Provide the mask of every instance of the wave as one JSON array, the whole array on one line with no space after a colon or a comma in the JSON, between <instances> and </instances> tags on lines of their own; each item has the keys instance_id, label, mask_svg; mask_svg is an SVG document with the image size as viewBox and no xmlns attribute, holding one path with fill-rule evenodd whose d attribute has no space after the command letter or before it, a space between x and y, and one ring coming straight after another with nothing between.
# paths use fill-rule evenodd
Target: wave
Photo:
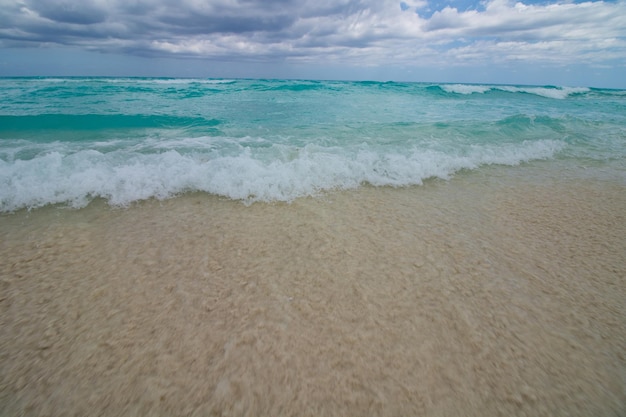
<instances>
[{"instance_id":1,"label":"wave","mask_svg":"<svg viewBox=\"0 0 626 417\"><path fill-rule=\"evenodd\" d=\"M52 77L48 78L36 78L35 82L43 82L42 86L48 85L51 93L58 93L60 88L72 88L69 97L83 95L92 95L94 86L118 85L121 92L149 92L154 87L154 92L160 94L187 88L198 89L189 97L194 97L227 91L280 91L303 92L320 90L341 91L355 87L388 91L406 92L419 95L425 91L431 94L467 95L499 93L527 94L552 99L565 99L573 96L590 94L623 96L624 90L593 89L585 87L551 86L530 86L485 84L443 83L432 84L386 81L336 81L302 80L244 79L178 78L147 78L71 77L65 78ZM107 94L112 92L106 89ZM79 85L73 89L74 84Z\"/></svg>"},{"instance_id":2,"label":"wave","mask_svg":"<svg viewBox=\"0 0 626 417\"><path fill-rule=\"evenodd\" d=\"M477 93L482 94L492 89L492 87L488 86L481 85L461 84L445 84L441 86L442 90L449 93L453 93L467 95Z\"/></svg>"},{"instance_id":3,"label":"wave","mask_svg":"<svg viewBox=\"0 0 626 417\"><path fill-rule=\"evenodd\" d=\"M183 78L163 79L158 79L142 79L149 82L159 84L184 84L182 85L191 84L233 84L237 82L237 80L231 79L187 79Z\"/></svg>"},{"instance_id":4,"label":"wave","mask_svg":"<svg viewBox=\"0 0 626 417\"><path fill-rule=\"evenodd\" d=\"M523 93L532 94L548 98L559 99L564 99L572 95L580 94L589 92L591 89L584 87L521 87L501 86L496 89L503 91L515 93Z\"/></svg>"},{"instance_id":5,"label":"wave","mask_svg":"<svg viewBox=\"0 0 626 417\"><path fill-rule=\"evenodd\" d=\"M302 196L313 196L325 191L356 188L363 184L378 186L401 186L418 185L428 178L449 178L461 169L473 169L492 164L516 165L525 161L550 158L564 147L563 141L541 140L496 146L474 146L462 152L448 153L434 150L414 149L408 152L382 151L364 144L349 152L344 148L309 145L299 148L273 144L273 155L270 159L245 147L233 155L217 155L210 153L197 153L183 154L176 150L148 154L123 150L104 152L89 150L70 152L52 151L28 160L0 161L0 211L8 212L26 208L35 208L51 204L66 204L75 208L85 207L93 198L104 198L113 206L126 206L134 202L151 198L164 199L186 192L201 191L247 202L291 201Z\"/></svg>"},{"instance_id":6,"label":"wave","mask_svg":"<svg viewBox=\"0 0 626 417\"><path fill-rule=\"evenodd\" d=\"M493 85L456 84L442 84L440 88L448 93L467 95L472 94L482 94L494 91L499 91L511 93L519 93L530 94L547 98L558 99L565 99L570 96L587 93L593 90L586 87L533 87L527 86L523 87L517 86Z\"/></svg>"},{"instance_id":7,"label":"wave","mask_svg":"<svg viewBox=\"0 0 626 417\"><path fill-rule=\"evenodd\" d=\"M339 86L346 86L349 84L345 82L326 81L308 80L248 80L252 83L248 86L251 90L262 91L272 91L279 92L283 91L290 92L303 92L321 90L333 91L342 88Z\"/></svg>"},{"instance_id":8,"label":"wave","mask_svg":"<svg viewBox=\"0 0 626 417\"><path fill-rule=\"evenodd\" d=\"M72 82L81 83L88 81L117 84L124 83L141 83L164 84L232 84L237 82L237 79L206 78L162 78L140 77L34 77L37 81L53 83L70 83Z\"/></svg>"}]
</instances>

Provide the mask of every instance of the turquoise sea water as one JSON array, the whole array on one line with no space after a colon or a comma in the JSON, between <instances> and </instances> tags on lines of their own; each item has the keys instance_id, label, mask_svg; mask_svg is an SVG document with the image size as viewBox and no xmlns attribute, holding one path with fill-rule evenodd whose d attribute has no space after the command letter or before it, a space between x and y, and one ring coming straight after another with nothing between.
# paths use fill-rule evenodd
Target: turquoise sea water
<instances>
[{"instance_id":1,"label":"turquoise sea water","mask_svg":"<svg viewBox=\"0 0 626 417\"><path fill-rule=\"evenodd\" d=\"M171 197L187 192L201 191L243 201L289 201L329 190L357 188L365 184L376 186L414 186L429 178L449 178L465 170L478 170L493 164L513 166L533 161L605 172L608 177L626 182L626 91L584 88L379 82L129 78L0 78L0 212L60 203L79 208L100 196L114 205L126 205L142 199Z\"/></svg>"}]
</instances>

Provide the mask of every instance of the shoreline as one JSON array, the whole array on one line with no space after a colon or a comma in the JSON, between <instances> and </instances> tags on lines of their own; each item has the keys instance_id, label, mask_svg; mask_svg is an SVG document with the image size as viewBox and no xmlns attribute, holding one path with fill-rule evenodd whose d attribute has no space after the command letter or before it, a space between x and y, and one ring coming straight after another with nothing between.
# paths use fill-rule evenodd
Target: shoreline
<instances>
[{"instance_id":1,"label":"shoreline","mask_svg":"<svg viewBox=\"0 0 626 417\"><path fill-rule=\"evenodd\" d=\"M126 209L112 209L99 200L78 211L52 207L0 216L0 279L0 412L4 414L48 415L457 415L617 415L626 408L626 315L622 309L626 294L626 187L622 182L560 178L557 172L547 178L523 178L528 167L493 168L401 189L364 187L286 203L243 203L203 194L190 194L163 201L144 201Z\"/></svg>"}]
</instances>

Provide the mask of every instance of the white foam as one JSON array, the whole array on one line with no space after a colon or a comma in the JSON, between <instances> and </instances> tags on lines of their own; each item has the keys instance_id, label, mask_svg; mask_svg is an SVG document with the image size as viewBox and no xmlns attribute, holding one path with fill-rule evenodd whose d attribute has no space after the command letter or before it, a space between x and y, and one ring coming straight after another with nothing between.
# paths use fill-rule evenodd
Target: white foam
<instances>
[{"instance_id":1,"label":"white foam","mask_svg":"<svg viewBox=\"0 0 626 417\"><path fill-rule=\"evenodd\" d=\"M476 93L483 94L493 88L489 86L479 85L455 84L445 84L440 87L445 91L451 93L462 94L467 95Z\"/></svg>"},{"instance_id":2,"label":"white foam","mask_svg":"<svg viewBox=\"0 0 626 417\"><path fill-rule=\"evenodd\" d=\"M197 154L182 154L175 150L151 154L123 151L104 153L93 150L85 150L67 154L52 152L28 160L0 161L0 211L12 211L22 208L34 208L49 204L63 203L76 208L83 207L96 197L106 198L111 205L124 206L136 201L151 198L164 199L186 191L203 191L249 202L258 201L290 201L301 196L314 195L326 190L355 188L364 183L380 186L403 186L421 184L424 179L432 177L448 178L460 169L473 169L486 164L502 164L513 165L530 160L551 157L565 145L561 141L544 140L496 147L477 146L458 154L449 154L432 150L415 149L405 154L392 152L382 153L365 145L349 152L344 149L309 145L300 149L275 149L275 158L260 157L247 148L231 157L203 153Z\"/></svg>"},{"instance_id":3,"label":"white foam","mask_svg":"<svg viewBox=\"0 0 626 417\"><path fill-rule=\"evenodd\" d=\"M585 93L591 90L586 87L526 87L499 85L485 85L463 84L442 84L441 87L446 92L465 95L476 94L483 94L491 90L496 90L514 93L522 93L531 94L543 97L557 99L564 99L571 95Z\"/></svg>"},{"instance_id":4,"label":"white foam","mask_svg":"<svg viewBox=\"0 0 626 417\"><path fill-rule=\"evenodd\" d=\"M524 87L502 86L498 86L497 89L508 92L532 94L548 98L557 99L564 99L571 95L589 92L591 89L584 87L560 87L556 88L538 87Z\"/></svg>"}]
</instances>

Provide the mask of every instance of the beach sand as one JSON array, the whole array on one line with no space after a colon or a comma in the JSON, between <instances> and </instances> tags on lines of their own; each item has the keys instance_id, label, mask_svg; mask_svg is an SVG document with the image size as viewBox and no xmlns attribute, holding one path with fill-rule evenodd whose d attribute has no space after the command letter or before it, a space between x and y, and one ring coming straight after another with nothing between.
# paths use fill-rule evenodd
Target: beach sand
<instances>
[{"instance_id":1,"label":"beach sand","mask_svg":"<svg viewBox=\"0 0 626 417\"><path fill-rule=\"evenodd\" d=\"M626 415L626 188L623 183L593 178L562 179L557 175L532 176L530 168L492 168L403 188L367 187L284 203L248 205L205 194L191 194L164 201L148 201L117 210L98 200L80 211L53 207L0 216L0 415L51 416L212 416L485 416L496 415L595 416Z\"/></svg>"}]
</instances>

